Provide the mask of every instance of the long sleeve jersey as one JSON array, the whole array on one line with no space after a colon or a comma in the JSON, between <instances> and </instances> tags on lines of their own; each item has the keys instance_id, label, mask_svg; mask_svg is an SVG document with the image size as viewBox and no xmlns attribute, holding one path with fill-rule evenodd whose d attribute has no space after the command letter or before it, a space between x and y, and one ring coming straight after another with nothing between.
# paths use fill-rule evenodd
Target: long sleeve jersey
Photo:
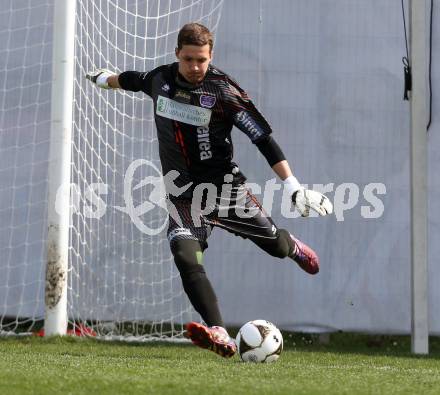
<instances>
[{"instance_id":1,"label":"long sleeve jersey","mask_svg":"<svg viewBox=\"0 0 440 395\"><path fill-rule=\"evenodd\" d=\"M136 92L141 91L148 95L153 100L159 147L159 154L164 175L171 170L178 170L179 176L175 182L178 187L191 183L195 185L208 182L218 185L223 183L225 174L233 174L235 183L245 182L245 178L241 172L237 172L237 167L233 160L233 146L231 134L234 125L246 134L254 144L260 145L271 138L272 129L263 116L256 108L243 89L229 76L214 66L210 65L203 81L196 86L188 84L178 72L178 62L160 67L148 72L126 71L119 75L119 83L122 89Z\"/></svg>"}]
</instances>

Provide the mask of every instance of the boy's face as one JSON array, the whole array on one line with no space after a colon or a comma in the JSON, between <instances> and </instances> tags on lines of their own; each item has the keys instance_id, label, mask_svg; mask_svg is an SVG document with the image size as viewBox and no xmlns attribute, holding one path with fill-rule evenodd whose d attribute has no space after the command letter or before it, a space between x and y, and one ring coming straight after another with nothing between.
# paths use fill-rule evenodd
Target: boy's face
<instances>
[{"instance_id":1,"label":"boy's face","mask_svg":"<svg viewBox=\"0 0 440 395\"><path fill-rule=\"evenodd\" d=\"M186 80L192 84L197 84L201 82L205 76L210 62L212 58L212 55L209 44L203 46L191 45L183 45L180 50L176 48L176 56L179 61L179 72Z\"/></svg>"}]
</instances>

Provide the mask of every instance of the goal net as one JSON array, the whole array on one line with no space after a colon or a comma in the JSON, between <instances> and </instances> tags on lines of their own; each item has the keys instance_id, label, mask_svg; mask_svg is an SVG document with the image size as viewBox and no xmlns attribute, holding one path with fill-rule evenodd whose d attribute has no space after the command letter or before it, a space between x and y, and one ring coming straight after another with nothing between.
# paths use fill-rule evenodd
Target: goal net
<instances>
[{"instance_id":1,"label":"goal net","mask_svg":"<svg viewBox=\"0 0 440 395\"><path fill-rule=\"evenodd\" d=\"M160 162L151 101L143 94L98 89L85 78L86 72L96 68L107 68L117 73L127 70L145 71L173 61L178 29L187 22L199 21L214 31L220 20L222 0L130 0L118 1L78 0L76 6L75 60L70 207L56 207L70 212L68 291L68 314L70 327L89 328L102 337L144 340L162 338L182 338L182 324L196 317L181 287L180 279L172 261L166 237L167 214L159 194ZM48 165L50 116L50 95L51 81L53 1L11 1L0 12L1 32L5 44L0 51L3 75L0 79L0 119L2 133L0 137L0 220L0 252L2 257L0 283L0 331L5 334L37 330L44 319L44 291L46 259Z\"/></svg>"}]
</instances>

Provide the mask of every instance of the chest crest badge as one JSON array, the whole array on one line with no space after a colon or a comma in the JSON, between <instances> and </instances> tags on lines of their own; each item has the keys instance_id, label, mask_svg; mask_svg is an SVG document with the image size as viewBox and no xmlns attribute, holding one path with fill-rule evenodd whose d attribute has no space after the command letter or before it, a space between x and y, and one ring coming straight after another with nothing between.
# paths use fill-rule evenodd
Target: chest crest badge
<instances>
[{"instance_id":1,"label":"chest crest badge","mask_svg":"<svg viewBox=\"0 0 440 395\"><path fill-rule=\"evenodd\" d=\"M200 95L200 104L201 106L207 108L213 108L216 102L216 97L211 95L202 95L204 94Z\"/></svg>"}]
</instances>

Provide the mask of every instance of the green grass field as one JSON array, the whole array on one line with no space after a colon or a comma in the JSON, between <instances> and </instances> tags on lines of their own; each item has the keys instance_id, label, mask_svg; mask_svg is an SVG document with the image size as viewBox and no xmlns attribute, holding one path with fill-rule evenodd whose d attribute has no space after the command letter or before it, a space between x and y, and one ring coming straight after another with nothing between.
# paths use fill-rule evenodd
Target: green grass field
<instances>
[{"instance_id":1,"label":"green grass field","mask_svg":"<svg viewBox=\"0 0 440 395\"><path fill-rule=\"evenodd\" d=\"M227 395L238 394L440 394L440 339L431 339L431 356L423 357L412 356L409 351L409 339L405 337L377 337L343 334L332 335L329 345L320 345L315 337L285 334L285 348L278 362L271 364L244 364L237 356L230 360L223 359L212 353L187 344L175 345L161 343L131 344L102 342L86 339L64 338L43 339L39 338L0 339L0 394L223 394Z\"/></svg>"}]
</instances>

